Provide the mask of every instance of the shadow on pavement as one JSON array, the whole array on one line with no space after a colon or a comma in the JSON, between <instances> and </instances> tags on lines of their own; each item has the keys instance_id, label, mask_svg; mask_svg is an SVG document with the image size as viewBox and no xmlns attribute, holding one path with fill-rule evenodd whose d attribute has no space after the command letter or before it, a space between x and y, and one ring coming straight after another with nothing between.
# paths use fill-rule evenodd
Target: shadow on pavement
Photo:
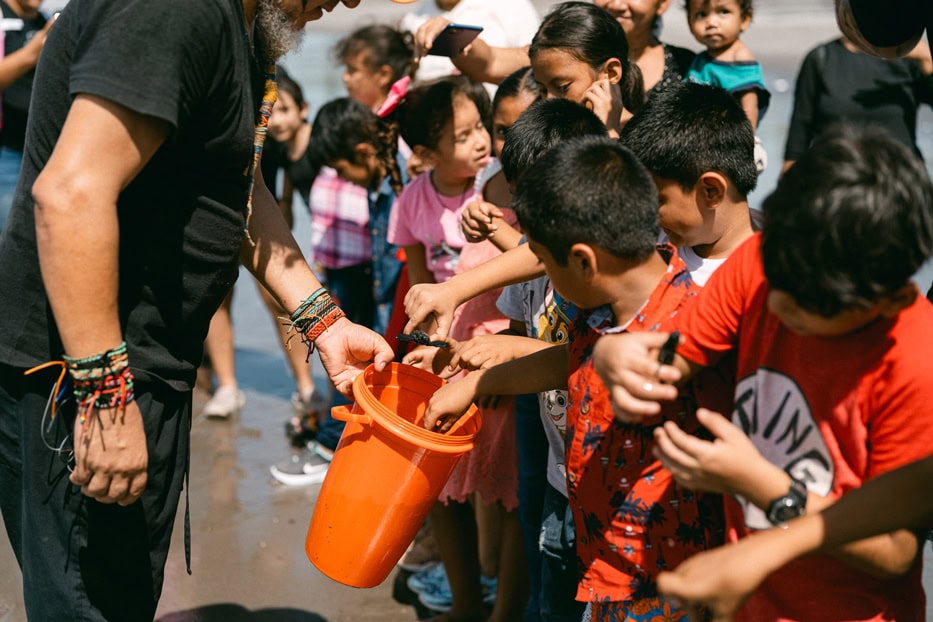
<instances>
[{"instance_id":1,"label":"shadow on pavement","mask_svg":"<svg viewBox=\"0 0 933 622\"><path fill-rule=\"evenodd\" d=\"M170 613L156 619L156 622L317 622L327 622L326 619L317 614L292 608L268 608L251 611L240 605L229 603L223 603L203 606L192 609Z\"/></svg>"}]
</instances>

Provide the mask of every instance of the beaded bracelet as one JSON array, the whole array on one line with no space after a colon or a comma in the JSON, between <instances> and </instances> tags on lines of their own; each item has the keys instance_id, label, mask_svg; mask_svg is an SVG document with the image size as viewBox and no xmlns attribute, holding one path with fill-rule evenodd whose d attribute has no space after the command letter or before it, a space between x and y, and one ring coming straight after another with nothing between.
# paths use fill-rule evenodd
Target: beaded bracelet
<instances>
[{"instance_id":1,"label":"beaded bracelet","mask_svg":"<svg viewBox=\"0 0 933 622\"><path fill-rule=\"evenodd\" d=\"M320 288L303 301L292 315L288 318L282 318L285 326L288 326L289 337L287 343L290 344L291 338L297 334L301 335L300 339L308 348L308 356L309 360L314 348L314 341L319 337L331 326L346 315L336 304L324 288Z\"/></svg>"},{"instance_id":2,"label":"beaded bracelet","mask_svg":"<svg viewBox=\"0 0 933 622\"><path fill-rule=\"evenodd\" d=\"M93 409L105 409L124 408L135 399L134 388L134 378L128 363L127 345L125 341L114 349L88 357L78 359L65 356L63 358L72 379L74 396L78 406L78 418L86 430L90 423L89 416Z\"/></svg>"}]
</instances>

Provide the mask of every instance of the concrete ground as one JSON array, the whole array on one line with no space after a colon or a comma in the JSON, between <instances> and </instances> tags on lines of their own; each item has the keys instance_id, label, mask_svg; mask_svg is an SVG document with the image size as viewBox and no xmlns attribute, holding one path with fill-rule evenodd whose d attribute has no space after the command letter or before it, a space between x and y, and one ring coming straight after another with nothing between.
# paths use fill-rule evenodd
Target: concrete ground
<instances>
[{"instance_id":1,"label":"concrete ground","mask_svg":"<svg viewBox=\"0 0 933 622\"><path fill-rule=\"evenodd\" d=\"M244 273L236 290L234 305L238 378L249 399L241 415L228 421L196 420L193 425L190 494L193 576L185 575L182 511L177 522L158 619L162 622L256 622L278 620L293 622L387 621L407 622L415 619L413 608L393 602L389 582L369 590L350 589L325 578L307 560L302 546L319 487L289 488L276 484L269 475L268 466L290 455L283 433L283 423L290 415L289 397L293 387L269 317L249 276ZM761 5L745 40L763 64L773 94L772 105L759 131L773 160L751 200L755 206L774 186L790 112L794 76L804 53L814 45L836 36L828 1L772 0ZM407 8L381 0L367 0L354 12L341 9L313 26L302 51L287 58L286 64L304 86L313 107L343 93L329 49L338 36L368 22L396 20ZM19 572L9 547L0 543L0 622L24 621ZM686 28L682 8L674 6L664 20L664 41L697 49ZM297 209L295 235L306 246L310 230L306 211ZM930 146L931 121L927 110L921 120L922 147ZM198 391L195 405L203 404L206 396ZM553 2L539 1L542 12ZM928 573L924 585L933 586Z\"/></svg>"}]
</instances>

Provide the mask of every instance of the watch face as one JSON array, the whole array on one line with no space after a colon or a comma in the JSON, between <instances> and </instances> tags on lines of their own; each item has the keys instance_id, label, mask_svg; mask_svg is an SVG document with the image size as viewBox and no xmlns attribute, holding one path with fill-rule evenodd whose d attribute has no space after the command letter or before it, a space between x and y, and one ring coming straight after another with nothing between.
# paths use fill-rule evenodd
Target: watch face
<instances>
[{"instance_id":1,"label":"watch face","mask_svg":"<svg viewBox=\"0 0 933 622\"><path fill-rule=\"evenodd\" d=\"M782 522L786 522L800 516L804 513L804 508L793 499L788 497L781 499L781 503L775 509L772 522L778 523Z\"/></svg>"}]
</instances>

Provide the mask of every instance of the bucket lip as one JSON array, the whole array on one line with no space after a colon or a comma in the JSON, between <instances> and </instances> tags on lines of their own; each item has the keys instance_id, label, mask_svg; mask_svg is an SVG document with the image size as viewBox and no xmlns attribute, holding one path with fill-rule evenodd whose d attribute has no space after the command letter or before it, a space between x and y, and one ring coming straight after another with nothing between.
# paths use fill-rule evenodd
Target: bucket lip
<instances>
[{"instance_id":1,"label":"bucket lip","mask_svg":"<svg viewBox=\"0 0 933 622\"><path fill-rule=\"evenodd\" d=\"M456 434L449 436L428 430L401 417L379 401L368 387L376 374L401 375L411 376L427 382L439 388L447 384L445 380L413 366L392 362L380 372L371 364L353 381L353 396L361 406L365 404L366 410L380 426L394 431L400 436L434 451L458 453L472 448L475 433ZM470 409L476 411L476 406L471 404ZM474 412L473 417L479 417Z\"/></svg>"}]
</instances>

